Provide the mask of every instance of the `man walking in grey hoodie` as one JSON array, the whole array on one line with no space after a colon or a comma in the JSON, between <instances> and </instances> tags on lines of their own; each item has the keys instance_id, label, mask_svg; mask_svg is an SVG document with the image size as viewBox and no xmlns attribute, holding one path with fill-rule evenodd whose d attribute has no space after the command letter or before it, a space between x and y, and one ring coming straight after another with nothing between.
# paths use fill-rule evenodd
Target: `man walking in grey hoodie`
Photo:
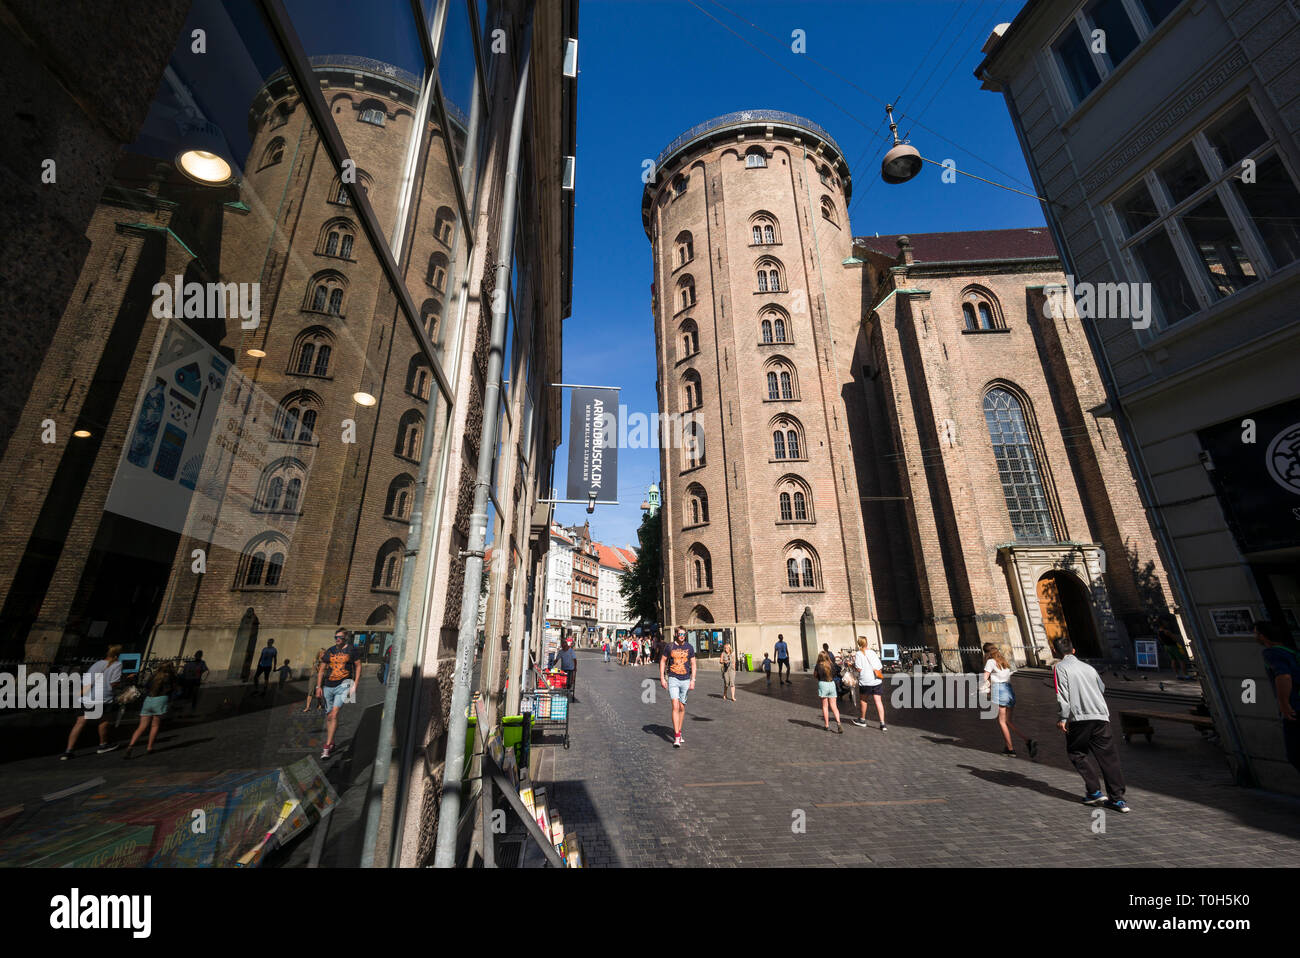
<instances>
[{"instance_id":1,"label":"man walking in grey hoodie","mask_svg":"<svg viewBox=\"0 0 1300 958\"><path fill-rule=\"evenodd\" d=\"M1104 698L1105 687L1095 668L1073 656L1074 648L1067 636L1053 640L1054 651L1061 660L1054 667L1054 679L1060 714L1058 726L1066 735L1067 755L1084 779L1086 791L1084 805L1104 805L1118 812L1128 813L1131 809L1124 799L1125 785L1118 755L1110 727L1108 707ZM1107 789L1103 794L1097 767Z\"/></svg>"}]
</instances>

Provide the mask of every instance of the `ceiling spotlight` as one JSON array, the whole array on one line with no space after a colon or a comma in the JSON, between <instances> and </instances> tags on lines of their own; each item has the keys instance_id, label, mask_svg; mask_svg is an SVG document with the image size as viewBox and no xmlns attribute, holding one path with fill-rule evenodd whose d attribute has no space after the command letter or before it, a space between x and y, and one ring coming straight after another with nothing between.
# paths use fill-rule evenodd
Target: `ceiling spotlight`
<instances>
[{"instance_id":1,"label":"ceiling spotlight","mask_svg":"<svg viewBox=\"0 0 1300 958\"><path fill-rule=\"evenodd\" d=\"M894 146L886 153L881 166L881 176L885 182L892 185L906 182L916 176L921 170L923 162L918 150L908 144L900 142L897 133L897 126L892 116L892 104L888 104L886 109Z\"/></svg>"},{"instance_id":2,"label":"ceiling spotlight","mask_svg":"<svg viewBox=\"0 0 1300 958\"><path fill-rule=\"evenodd\" d=\"M246 351L247 355L254 358L265 358L267 355L266 351L258 348L251 348Z\"/></svg>"},{"instance_id":3,"label":"ceiling spotlight","mask_svg":"<svg viewBox=\"0 0 1300 958\"><path fill-rule=\"evenodd\" d=\"M88 438L92 435L90 431L85 429L78 429L73 432L73 436L77 438Z\"/></svg>"},{"instance_id":4,"label":"ceiling spotlight","mask_svg":"<svg viewBox=\"0 0 1300 958\"><path fill-rule=\"evenodd\" d=\"M374 405L377 401L375 397L371 394L366 392L356 392L353 396L354 401L359 405L366 407Z\"/></svg>"}]
</instances>

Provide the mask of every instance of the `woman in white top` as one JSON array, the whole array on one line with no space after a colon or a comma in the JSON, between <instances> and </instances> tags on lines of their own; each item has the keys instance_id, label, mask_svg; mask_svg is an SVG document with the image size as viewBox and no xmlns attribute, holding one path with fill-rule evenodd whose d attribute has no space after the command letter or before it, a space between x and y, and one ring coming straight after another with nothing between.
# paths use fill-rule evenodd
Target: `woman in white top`
<instances>
[{"instance_id":1,"label":"woman in white top","mask_svg":"<svg viewBox=\"0 0 1300 958\"><path fill-rule=\"evenodd\" d=\"M1005 743L1003 754L1014 758L1016 754L1011 736L1011 729L1020 737L1025 739L1030 758L1035 758L1038 751L1038 743L1022 733L1015 725L1010 715L1015 703L1015 695L1010 683L1012 668L1002 648L994 643L986 643L983 647L985 658L984 673L986 681L984 691L989 692L993 703L998 707L998 721Z\"/></svg>"},{"instance_id":2,"label":"woman in white top","mask_svg":"<svg viewBox=\"0 0 1300 958\"><path fill-rule=\"evenodd\" d=\"M883 664L874 650L870 650L865 637L859 636L853 666L858 676L858 696L860 704L860 717L854 720L854 724L860 727L867 727L866 719L869 698L874 698L882 732L887 730L883 702Z\"/></svg>"}]
</instances>

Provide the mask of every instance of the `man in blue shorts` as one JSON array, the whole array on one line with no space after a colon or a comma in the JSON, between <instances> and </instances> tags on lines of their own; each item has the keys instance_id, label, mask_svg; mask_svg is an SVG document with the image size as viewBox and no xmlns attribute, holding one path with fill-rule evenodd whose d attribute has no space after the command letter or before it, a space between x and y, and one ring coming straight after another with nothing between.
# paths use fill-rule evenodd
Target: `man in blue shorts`
<instances>
[{"instance_id":1,"label":"man in blue shorts","mask_svg":"<svg viewBox=\"0 0 1300 958\"><path fill-rule=\"evenodd\" d=\"M793 684L790 680L790 670L788 646L782 634L778 634L778 639L774 647L774 655L777 665L779 684Z\"/></svg>"},{"instance_id":2,"label":"man in blue shorts","mask_svg":"<svg viewBox=\"0 0 1300 958\"><path fill-rule=\"evenodd\" d=\"M696 669L695 651L687 641L685 631L679 629L660 660L661 685L670 692L674 736L674 748L680 748L684 743L681 735L688 693L695 688Z\"/></svg>"},{"instance_id":3,"label":"man in blue shorts","mask_svg":"<svg viewBox=\"0 0 1300 958\"><path fill-rule=\"evenodd\" d=\"M335 634L335 645L325 650L319 669L317 693L321 698L327 711L326 724L327 739L320 757L324 759L330 758L335 746L334 742L340 707L347 701L356 701L352 691L359 685L361 666L360 658L348 640L348 633L340 628Z\"/></svg>"}]
</instances>

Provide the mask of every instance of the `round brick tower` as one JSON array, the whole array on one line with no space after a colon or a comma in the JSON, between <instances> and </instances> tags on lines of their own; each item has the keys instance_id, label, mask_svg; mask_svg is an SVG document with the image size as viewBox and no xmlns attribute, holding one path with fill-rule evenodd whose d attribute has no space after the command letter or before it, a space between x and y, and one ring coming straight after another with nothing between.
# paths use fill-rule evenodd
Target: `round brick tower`
<instances>
[{"instance_id":1,"label":"round brick tower","mask_svg":"<svg viewBox=\"0 0 1300 958\"><path fill-rule=\"evenodd\" d=\"M847 210L851 189L849 168L837 143L816 123L780 111L758 110L728 114L698 125L674 140L660 155L642 197L643 224L652 246L659 410L668 420L662 451L666 623L730 631L732 644L761 656L782 633L791 646L793 665L801 665L801 634L811 663L823 642L838 652L861 634L877 640L868 591L864 533L843 402L844 364L854 349L862 311L860 275L845 276L840 264L853 255Z\"/></svg>"}]
</instances>

